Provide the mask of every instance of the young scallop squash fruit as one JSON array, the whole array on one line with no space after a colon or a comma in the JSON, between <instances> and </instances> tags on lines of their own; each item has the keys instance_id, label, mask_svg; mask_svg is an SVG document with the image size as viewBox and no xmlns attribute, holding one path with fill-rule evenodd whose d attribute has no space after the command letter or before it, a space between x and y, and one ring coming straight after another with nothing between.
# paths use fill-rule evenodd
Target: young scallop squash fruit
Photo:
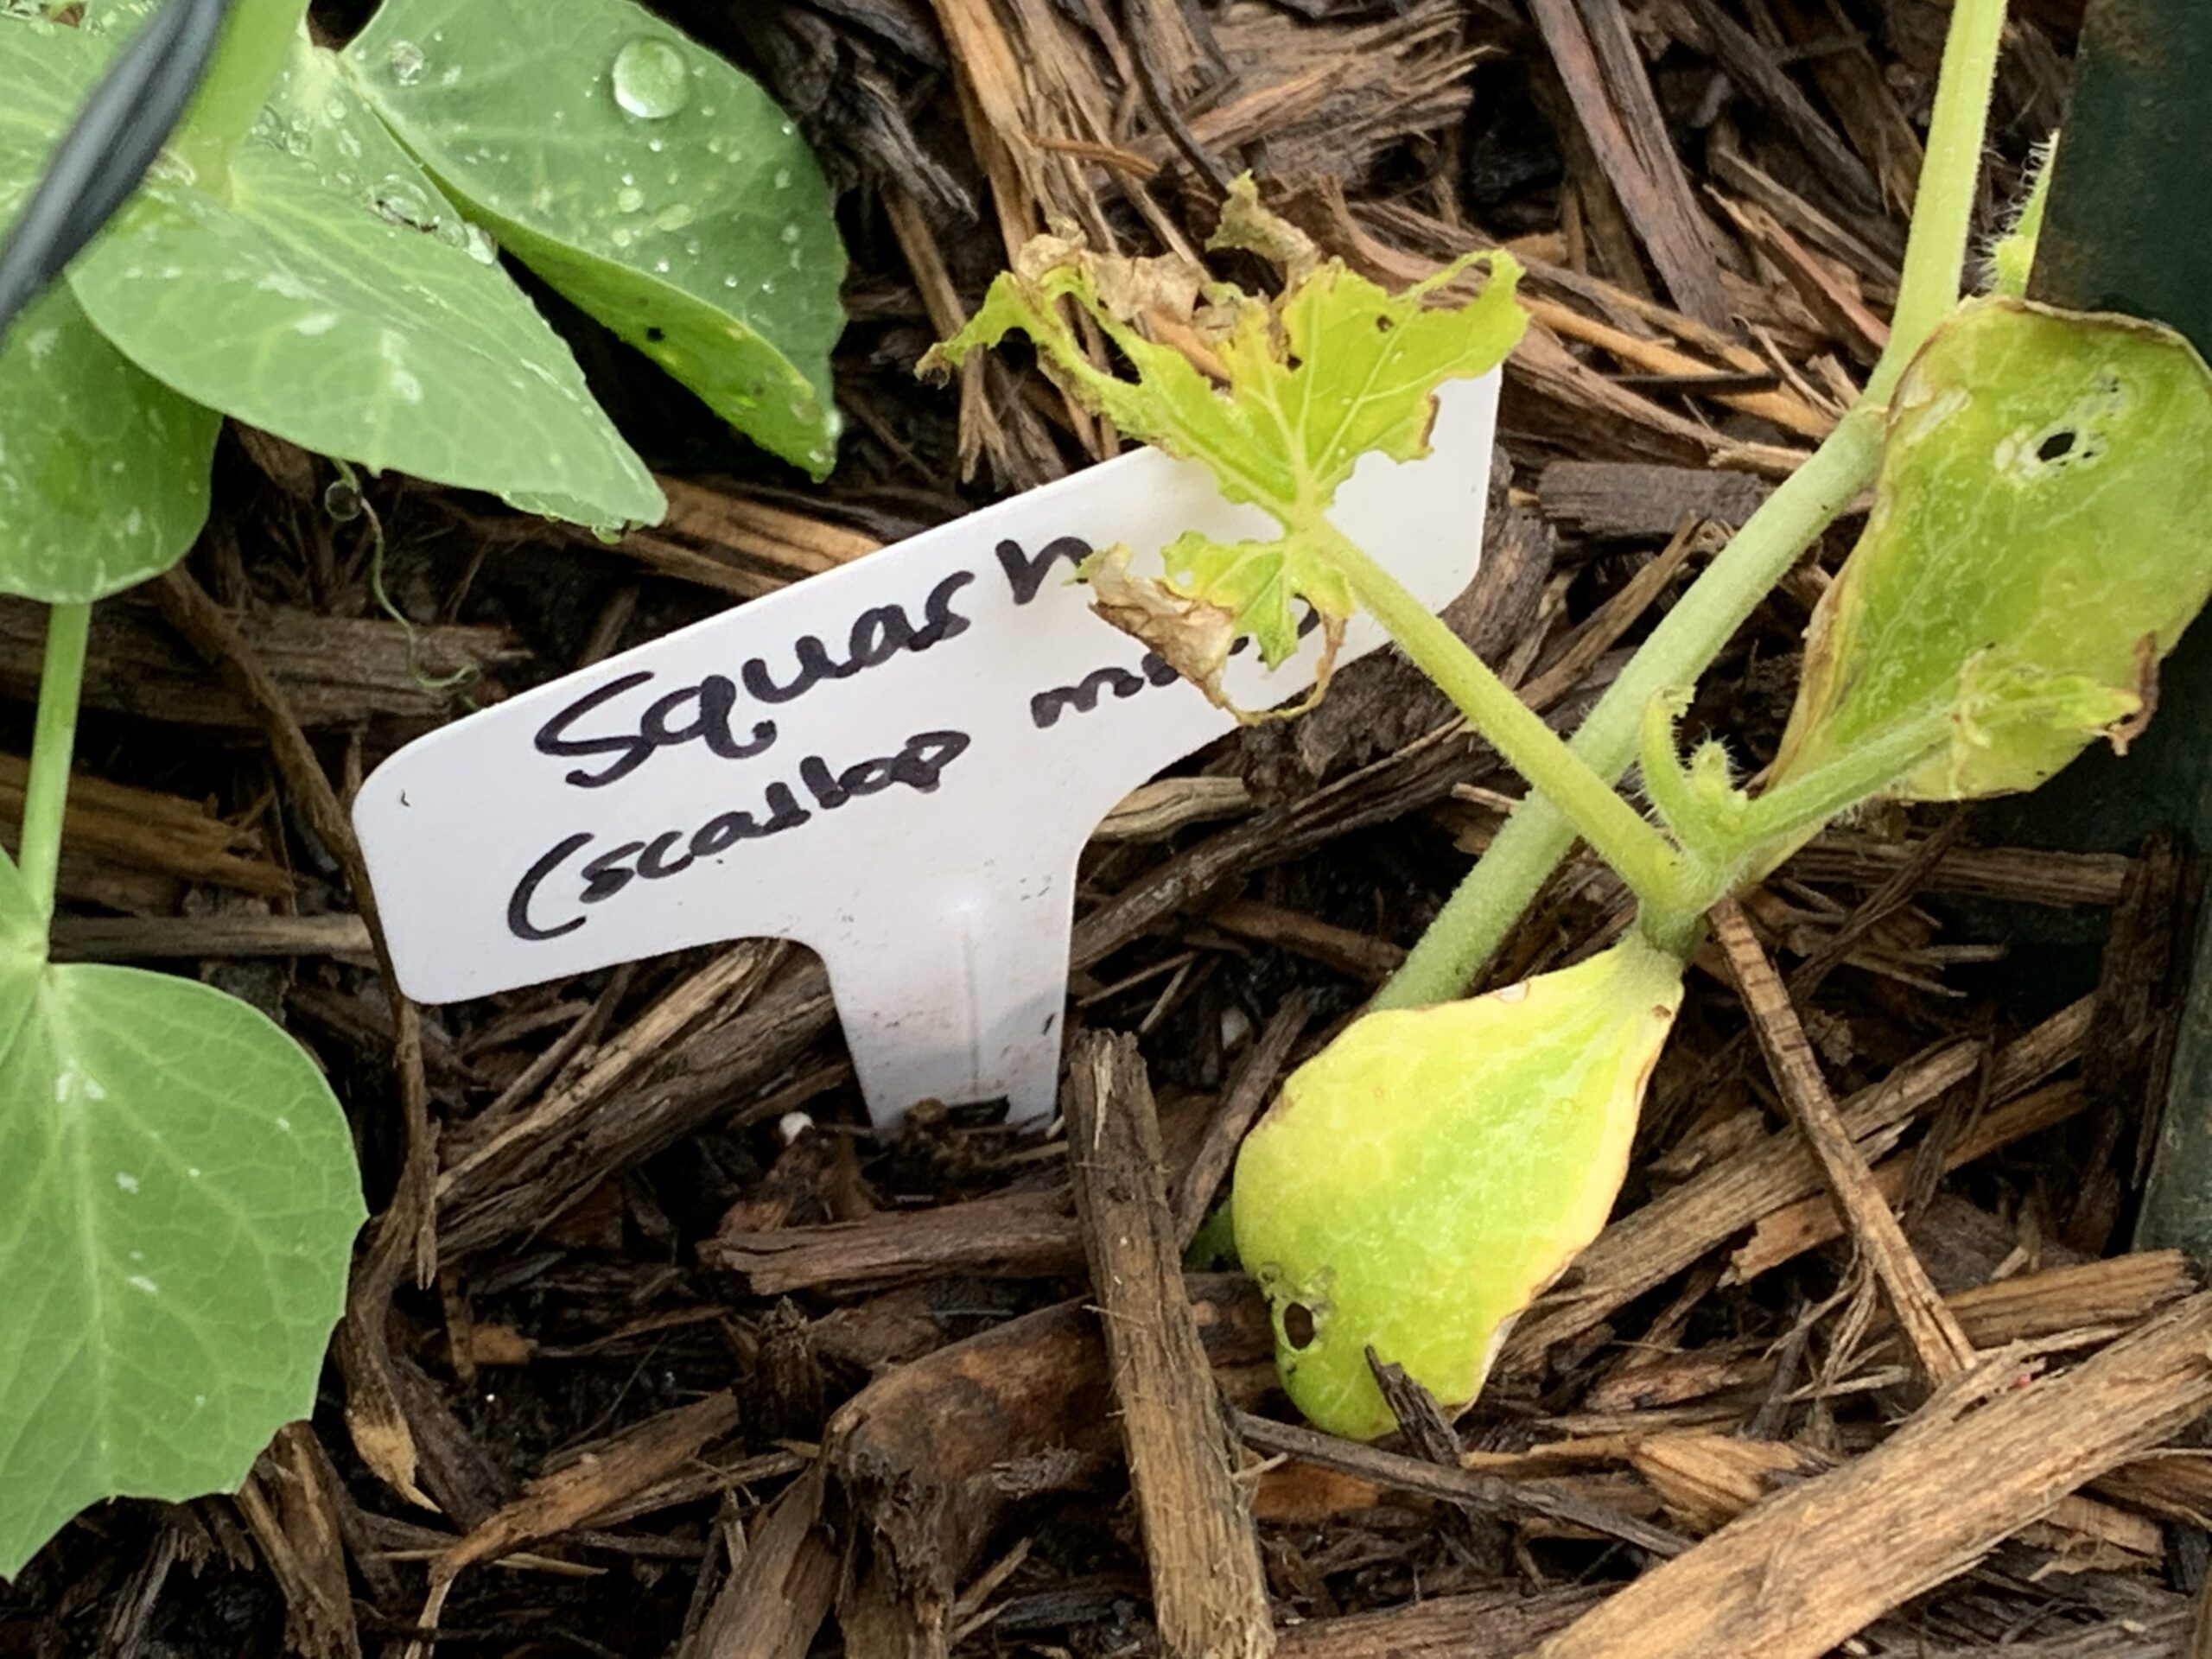
<instances>
[{"instance_id":1,"label":"young scallop squash fruit","mask_svg":"<svg viewBox=\"0 0 2212 1659\"><path fill-rule=\"evenodd\" d=\"M1291 1399L1316 1426L1354 1439L1371 1439L1395 1427L1367 1358L1400 1365L1452 1410L1473 1401L1513 1320L1603 1226L1622 1181L1642 1096L1681 1001L1682 964L1635 935L1585 963L1471 1000L1365 1015L1293 1075L1240 1152L1232 1192L1237 1253L1270 1300L1280 1372Z\"/></svg>"},{"instance_id":2,"label":"young scallop squash fruit","mask_svg":"<svg viewBox=\"0 0 2212 1659\"><path fill-rule=\"evenodd\" d=\"M1937 716L1948 720L1949 742L1885 792L1899 800L1965 799L2033 788L2101 735L2122 750L2154 702L2156 667L2212 593L2212 376L2186 339L2158 324L1993 297L1965 306L1932 335L1894 393L1875 501L1864 534L1813 614L1798 700L1770 778L1777 784L1815 770L1904 725Z\"/></svg>"}]
</instances>

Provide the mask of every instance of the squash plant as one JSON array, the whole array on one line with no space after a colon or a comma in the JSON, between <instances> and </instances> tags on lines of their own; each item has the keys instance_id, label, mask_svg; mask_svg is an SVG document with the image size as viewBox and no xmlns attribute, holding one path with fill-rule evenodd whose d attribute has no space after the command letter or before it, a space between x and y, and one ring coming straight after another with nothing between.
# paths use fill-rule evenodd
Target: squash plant
<instances>
[{"instance_id":1,"label":"squash plant","mask_svg":"<svg viewBox=\"0 0 2212 1659\"><path fill-rule=\"evenodd\" d=\"M1372 1008L1293 1076L1241 1150L1231 1191L1235 1244L1274 1310L1279 1370L1294 1402L1324 1428L1368 1438L1395 1426L1370 1361L1396 1362L1453 1408L1472 1401L1513 1319L1600 1228L1620 1184L1635 1119L1710 906L1761 877L1827 821L1871 799L1955 800L2033 787L2101 736L2123 750L2151 709L2157 664L2212 593L2212 527L2194 507L2212 484L2212 375L2186 340L2159 325L2054 310L2005 292L1957 301L2003 8L2002 0L1956 0L1891 345L1859 402L1668 614L1569 744L1554 735L1466 647L1328 519L1332 495L1363 452L1421 455L1437 384L1497 365L1520 333L1512 260L1491 253L1480 296L1455 308L1427 304L1470 261L1403 295L1388 295L1262 214L1247 182L1234 194L1217 241L1268 255L1285 267L1274 299L1052 240L1033 245L936 359L948 365L1019 328L1060 384L1128 433L1210 465L1225 493L1273 515L1279 538L1226 544L1191 533L1167 547L1160 575L1136 573L1126 549L1096 556L1095 606L1207 687L1233 641L1249 634L1270 662L1289 652L1304 608L1332 639L1363 604L1532 787L1531 796ZM1681 757L1673 728L1693 681L1808 543L1870 482L1876 494L1865 532L1815 611L1794 717L1758 793L1740 787L1718 741ZM1457 999L1574 836L1613 867L1639 901L1632 933L1579 965L1470 1000ZM1166 305L1206 364L1147 339L1138 320ZM1127 372L1096 365L1067 313L1072 308L1113 340ZM1636 759L1651 817L1612 787ZM2015 283L2028 264L2017 240L1997 264Z\"/></svg>"},{"instance_id":2,"label":"squash plant","mask_svg":"<svg viewBox=\"0 0 2212 1659\"><path fill-rule=\"evenodd\" d=\"M753 81L628 1L391 0L343 54L309 42L301 0L238 0L188 116L111 224L0 340L0 591L51 606L20 853L0 861L0 1578L9 1577L72 1514L111 1494L179 1499L235 1486L278 1426L308 1411L365 1205L345 1116L311 1058L260 1013L200 983L130 969L50 963L47 943L92 604L168 569L186 552L207 516L210 459L226 414L344 462L404 471L609 531L663 515L660 489L593 399L573 356L497 263L503 247L658 363L741 432L819 477L832 465L837 426L828 373L844 262L823 178L793 127ZM73 118L154 0L0 11L0 226L11 223Z\"/></svg>"}]
</instances>

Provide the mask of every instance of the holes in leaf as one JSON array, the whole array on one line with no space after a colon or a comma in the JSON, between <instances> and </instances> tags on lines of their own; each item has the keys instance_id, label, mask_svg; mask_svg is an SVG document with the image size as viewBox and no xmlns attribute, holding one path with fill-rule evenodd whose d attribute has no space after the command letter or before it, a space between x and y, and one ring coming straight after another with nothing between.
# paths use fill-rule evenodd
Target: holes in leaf
<instances>
[{"instance_id":1,"label":"holes in leaf","mask_svg":"<svg viewBox=\"0 0 2212 1659\"><path fill-rule=\"evenodd\" d=\"M2095 406L2096 398L2086 397L2041 429L2020 429L1999 442L1994 459L1998 471L2017 485L2032 485L2097 461L2109 448L2109 411Z\"/></svg>"},{"instance_id":2,"label":"holes in leaf","mask_svg":"<svg viewBox=\"0 0 2212 1659\"><path fill-rule=\"evenodd\" d=\"M1302 1302L1292 1302L1283 1309L1281 1321L1284 1338L1291 1348L1301 1351L1311 1345L1317 1333L1316 1319L1313 1310Z\"/></svg>"},{"instance_id":3,"label":"holes in leaf","mask_svg":"<svg viewBox=\"0 0 2212 1659\"><path fill-rule=\"evenodd\" d=\"M664 330L658 326L649 326L645 331L645 337L649 342L658 343L665 339Z\"/></svg>"}]
</instances>

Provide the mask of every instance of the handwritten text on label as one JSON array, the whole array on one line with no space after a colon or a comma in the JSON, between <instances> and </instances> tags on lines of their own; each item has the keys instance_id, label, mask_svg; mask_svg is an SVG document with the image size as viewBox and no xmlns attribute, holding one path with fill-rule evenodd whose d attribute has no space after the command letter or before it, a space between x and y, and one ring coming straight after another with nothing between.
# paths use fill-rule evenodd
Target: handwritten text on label
<instances>
[{"instance_id":1,"label":"handwritten text on label","mask_svg":"<svg viewBox=\"0 0 2212 1659\"><path fill-rule=\"evenodd\" d=\"M485 710L410 746L370 777L354 813L404 989L421 1001L448 1002L679 948L759 935L796 938L822 953L870 1109L887 1124L920 1099L1008 1099L1017 1116L1043 1116L1052 1106L1077 854L1096 821L1129 789L1234 724L1157 658L1093 615L1069 570L1093 548L1124 541L1142 554L1192 529L1226 538L1268 533L1264 515L1224 502L1201 468L1142 450L948 524ZM1444 388L1429 461L1395 466L1371 456L1338 495L1336 520L1437 607L1471 576L1480 536L1496 388L1493 378ZM1270 675L1248 654L1229 669L1228 690L1247 707L1283 702L1310 687L1317 645ZM1345 644L1348 658L1381 643L1373 625L1357 618Z\"/></svg>"}]
</instances>

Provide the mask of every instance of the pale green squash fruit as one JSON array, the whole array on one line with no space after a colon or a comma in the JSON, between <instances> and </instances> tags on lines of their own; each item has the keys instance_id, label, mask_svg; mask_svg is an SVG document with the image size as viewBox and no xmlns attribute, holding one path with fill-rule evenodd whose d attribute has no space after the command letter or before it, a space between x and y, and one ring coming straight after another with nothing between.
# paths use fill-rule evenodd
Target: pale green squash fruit
<instances>
[{"instance_id":1,"label":"pale green squash fruit","mask_svg":"<svg viewBox=\"0 0 2212 1659\"><path fill-rule=\"evenodd\" d=\"M1274 1318L1279 1372L1294 1403L1322 1429L1370 1440L1395 1427L1366 1357L1402 1366L1451 1410L1472 1402L1513 1319L1603 1226L1622 1181L1642 1096L1681 998L1681 963L1634 935L1591 960L1475 999L1365 1015L1287 1079L1279 1099L1242 1147L1231 1195L1238 1255L1268 1295Z\"/></svg>"},{"instance_id":2,"label":"pale green squash fruit","mask_svg":"<svg viewBox=\"0 0 2212 1659\"><path fill-rule=\"evenodd\" d=\"M1938 330L1904 377L1894 397L1875 504L1864 535L1814 613L1798 701L1770 778L1787 782L1914 721L1948 720L1948 742L1886 792L1899 799L1961 799L2033 788L2101 734L2122 746L2145 702L2146 682L2212 591L2212 376L2185 339L2161 325L1994 298L1971 303Z\"/></svg>"}]
</instances>

